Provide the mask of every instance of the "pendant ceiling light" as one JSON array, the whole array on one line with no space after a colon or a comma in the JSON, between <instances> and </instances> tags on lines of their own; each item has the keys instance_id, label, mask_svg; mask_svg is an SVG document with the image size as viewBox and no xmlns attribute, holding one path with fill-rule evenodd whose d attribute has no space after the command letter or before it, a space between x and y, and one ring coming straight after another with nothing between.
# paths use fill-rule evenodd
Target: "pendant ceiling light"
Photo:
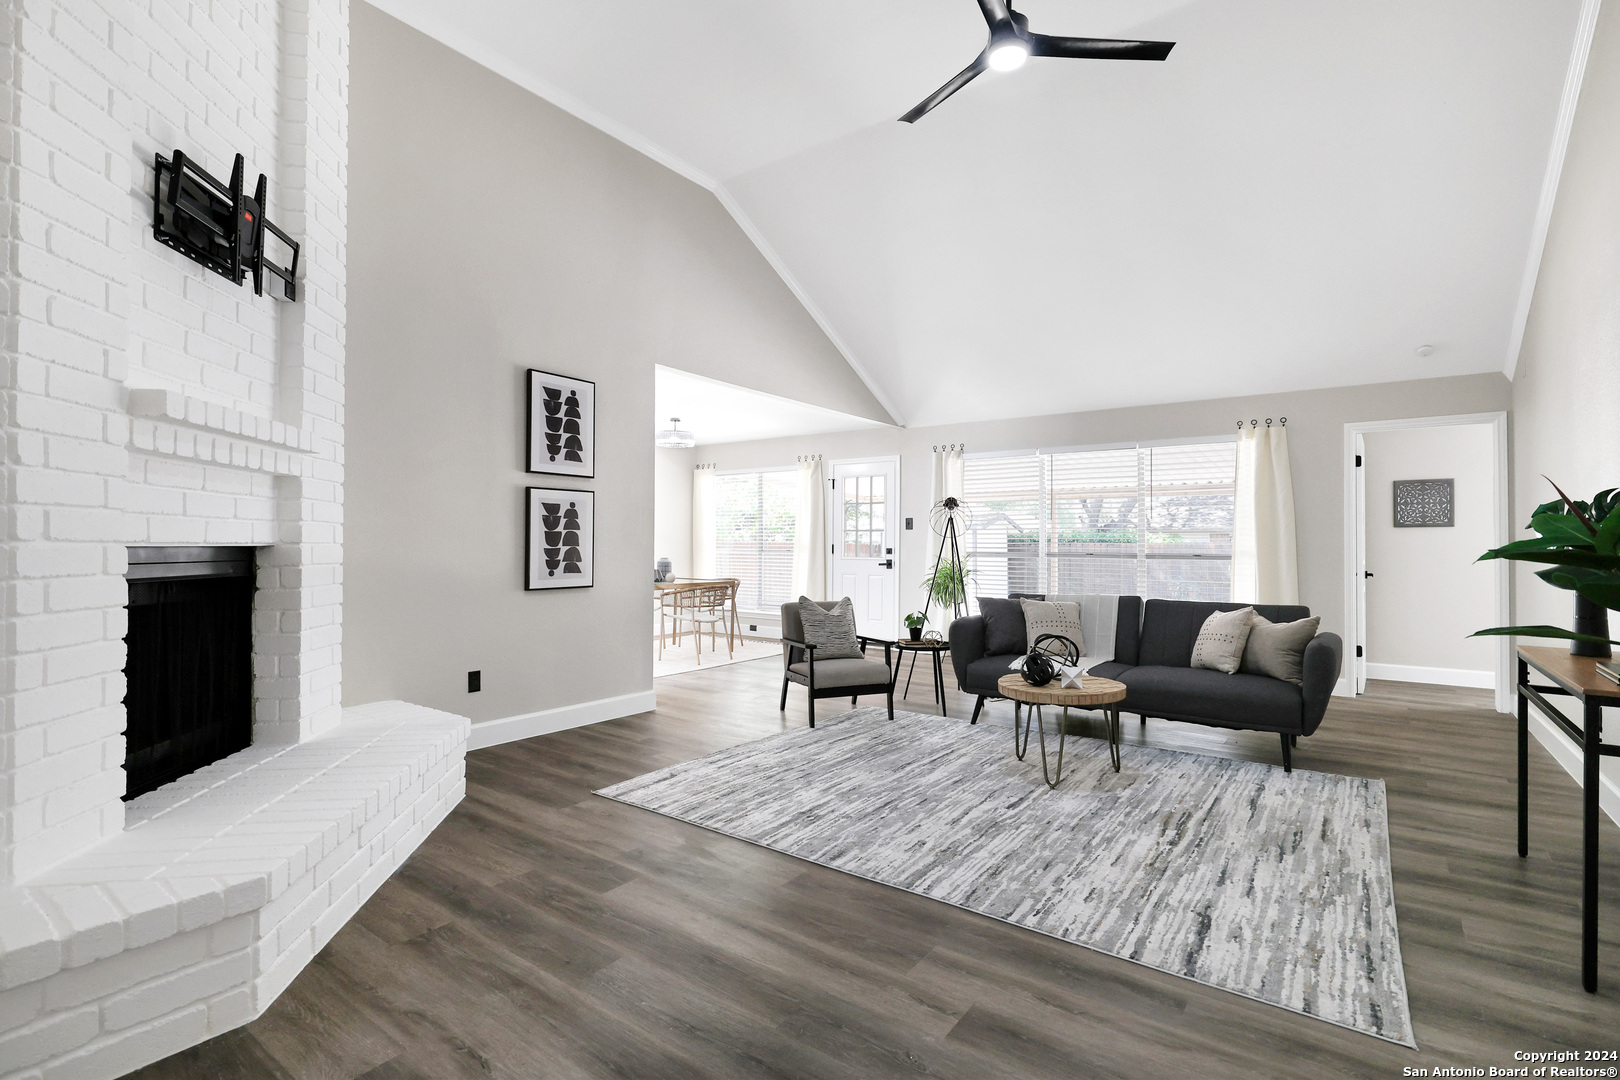
<instances>
[{"instance_id":1,"label":"pendant ceiling light","mask_svg":"<svg viewBox=\"0 0 1620 1080\"><path fill-rule=\"evenodd\" d=\"M679 430L679 418L671 418L671 427L658 433L656 440L656 445L661 448L680 449L692 448L696 441L693 434Z\"/></svg>"}]
</instances>

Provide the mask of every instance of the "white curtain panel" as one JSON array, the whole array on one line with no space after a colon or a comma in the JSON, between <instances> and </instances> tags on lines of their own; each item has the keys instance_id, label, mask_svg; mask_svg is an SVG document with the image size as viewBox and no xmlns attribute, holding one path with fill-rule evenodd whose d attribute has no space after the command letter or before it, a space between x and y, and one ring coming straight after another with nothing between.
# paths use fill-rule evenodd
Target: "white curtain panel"
<instances>
[{"instance_id":1,"label":"white curtain panel","mask_svg":"<svg viewBox=\"0 0 1620 1080\"><path fill-rule=\"evenodd\" d=\"M1237 448L1233 565L1233 600L1242 603L1293 604L1299 603L1295 517L1286 429L1280 425L1243 428Z\"/></svg>"},{"instance_id":2,"label":"white curtain panel","mask_svg":"<svg viewBox=\"0 0 1620 1080\"><path fill-rule=\"evenodd\" d=\"M716 577L716 512L715 473L712 468L700 468L695 471L693 484L692 537L693 576L701 579Z\"/></svg>"},{"instance_id":3,"label":"white curtain panel","mask_svg":"<svg viewBox=\"0 0 1620 1080\"><path fill-rule=\"evenodd\" d=\"M933 472L930 511L946 497L964 498L963 450L960 446L936 448L933 459Z\"/></svg>"},{"instance_id":4,"label":"white curtain panel","mask_svg":"<svg viewBox=\"0 0 1620 1080\"><path fill-rule=\"evenodd\" d=\"M792 588L794 596L824 597L826 590L826 572L828 548L825 523L825 481L822 461L819 457L811 460L801 460L798 465L798 496L796 509Z\"/></svg>"}]
</instances>

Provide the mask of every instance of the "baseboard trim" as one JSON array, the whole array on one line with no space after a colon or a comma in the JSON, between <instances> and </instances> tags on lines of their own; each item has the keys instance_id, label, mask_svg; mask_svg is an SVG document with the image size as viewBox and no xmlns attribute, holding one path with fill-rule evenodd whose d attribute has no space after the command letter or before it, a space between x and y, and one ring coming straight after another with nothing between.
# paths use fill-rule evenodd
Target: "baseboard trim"
<instances>
[{"instance_id":1,"label":"baseboard trim","mask_svg":"<svg viewBox=\"0 0 1620 1080\"><path fill-rule=\"evenodd\" d=\"M657 707L655 690L648 690L492 720L473 723L468 743L468 750L474 750L650 711Z\"/></svg>"},{"instance_id":2,"label":"baseboard trim","mask_svg":"<svg viewBox=\"0 0 1620 1080\"><path fill-rule=\"evenodd\" d=\"M1582 784L1584 764L1581 751L1548 719L1532 708L1529 715L1529 731L1578 785ZM1599 806L1615 823L1620 824L1620 777L1612 770L1604 769L1600 761L1599 786ZM1535 830L1536 824L1532 815L1531 829Z\"/></svg>"},{"instance_id":3,"label":"baseboard trim","mask_svg":"<svg viewBox=\"0 0 1620 1080\"><path fill-rule=\"evenodd\" d=\"M1366 667L1368 678L1373 679L1486 689L1493 689L1495 685L1495 674L1489 670L1477 671L1473 670L1377 663L1367 662Z\"/></svg>"}]
</instances>

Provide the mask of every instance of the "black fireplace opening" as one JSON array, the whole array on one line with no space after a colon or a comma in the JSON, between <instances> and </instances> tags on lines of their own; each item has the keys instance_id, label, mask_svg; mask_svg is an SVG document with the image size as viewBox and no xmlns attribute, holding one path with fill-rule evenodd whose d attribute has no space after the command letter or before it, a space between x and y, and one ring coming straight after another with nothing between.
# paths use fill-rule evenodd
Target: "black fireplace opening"
<instances>
[{"instance_id":1,"label":"black fireplace opening","mask_svg":"<svg viewBox=\"0 0 1620 1080\"><path fill-rule=\"evenodd\" d=\"M252 724L252 623L254 583L254 549L233 547L141 547L129 549L126 684L126 800L137 797L250 745Z\"/></svg>"}]
</instances>

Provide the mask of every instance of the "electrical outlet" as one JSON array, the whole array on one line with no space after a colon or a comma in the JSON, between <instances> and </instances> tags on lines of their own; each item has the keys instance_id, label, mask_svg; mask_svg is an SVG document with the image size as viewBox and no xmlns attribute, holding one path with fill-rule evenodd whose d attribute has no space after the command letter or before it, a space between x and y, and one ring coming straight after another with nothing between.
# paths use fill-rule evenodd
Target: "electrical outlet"
<instances>
[{"instance_id":1,"label":"electrical outlet","mask_svg":"<svg viewBox=\"0 0 1620 1080\"><path fill-rule=\"evenodd\" d=\"M467 672L467 688L469 693L479 692L481 689L481 670L475 670Z\"/></svg>"}]
</instances>

